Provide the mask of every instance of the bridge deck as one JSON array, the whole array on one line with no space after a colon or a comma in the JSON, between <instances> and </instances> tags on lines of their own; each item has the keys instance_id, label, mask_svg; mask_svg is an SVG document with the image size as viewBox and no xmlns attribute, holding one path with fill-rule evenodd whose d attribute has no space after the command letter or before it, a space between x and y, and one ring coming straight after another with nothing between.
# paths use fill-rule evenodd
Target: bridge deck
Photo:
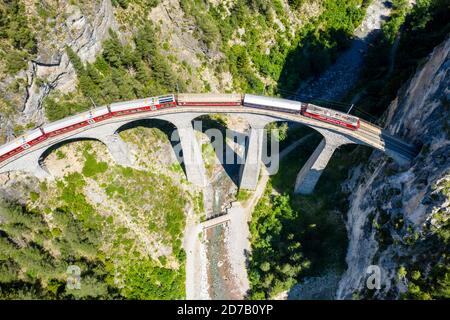
<instances>
[{"instance_id":1,"label":"bridge deck","mask_svg":"<svg viewBox=\"0 0 450 320\"><path fill-rule=\"evenodd\" d=\"M356 143L368 145L382 151L390 150L396 153L401 157L408 161L412 160L417 153L416 148L410 144L390 135L380 128L365 121L361 121L361 127L357 130L352 130L325 122L303 116L303 115L263 109L258 109L239 106L217 106L213 107L197 106L182 107L178 107L134 114L110 118L70 132L50 138L39 144L35 145L24 151L0 163L0 168L2 168L18 159L23 157L32 152L41 149L45 149L57 143L70 139L81 132L92 130L98 127L114 123L126 123L138 120L156 118L163 115L190 113L201 115L211 113L247 114L262 115L274 118L274 121L291 121L301 123L314 128L319 128L326 129L345 136L351 139Z\"/></svg>"}]
</instances>

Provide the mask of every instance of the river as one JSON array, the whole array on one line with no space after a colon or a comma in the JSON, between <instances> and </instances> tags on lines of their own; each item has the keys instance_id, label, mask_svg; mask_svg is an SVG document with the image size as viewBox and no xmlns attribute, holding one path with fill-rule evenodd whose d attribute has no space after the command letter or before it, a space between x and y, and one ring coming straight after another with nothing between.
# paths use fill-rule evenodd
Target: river
<instances>
[{"instance_id":1,"label":"river","mask_svg":"<svg viewBox=\"0 0 450 320\"><path fill-rule=\"evenodd\" d=\"M207 273L208 277L208 293L210 298L216 300L221 299L225 299L229 300L242 298L237 295L231 272L231 268L225 243L225 239L226 225L219 225L205 231L204 236L206 240L206 255L208 263ZM233 180L239 176L239 164L232 166L228 166L226 172L223 167L219 167L208 188L210 189L208 193L212 201L211 211L207 213L207 218L225 213L231 202L235 200L238 189Z\"/></svg>"}]
</instances>

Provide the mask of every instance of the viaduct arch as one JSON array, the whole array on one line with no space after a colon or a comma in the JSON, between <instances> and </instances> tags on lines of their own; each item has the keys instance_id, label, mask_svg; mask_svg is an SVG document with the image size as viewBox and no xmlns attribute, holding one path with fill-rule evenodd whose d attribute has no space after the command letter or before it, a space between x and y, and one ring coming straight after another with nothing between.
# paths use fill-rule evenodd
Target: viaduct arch
<instances>
[{"instance_id":1,"label":"viaduct arch","mask_svg":"<svg viewBox=\"0 0 450 320\"><path fill-rule=\"evenodd\" d=\"M414 146L389 134L382 129L363 121L360 129L354 131L300 115L271 110L224 106L206 107L196 106L158 110L147 113L141 113L108 119L49 139L24 151L0 164L0 173L8 172L16 170L28 172L40 178L49 177L49 173L39 162L48 149L70 140L90 139L97 140L106 145L111 155L116 163L125 166L132 165L127 145L117 134L120 129L128 124L139 120L152 119L164 120L173 124L178 131L180 143L183 153L183 161L188 181L197 186L205 186L207 182L205 169L200 148L196 140L192 120L204 115L221 113L226 114L235 114L248 121L250 128L246 153L240 180L240 188L245 189L255 190L261 167L261 157L263 146L263 128L271 122L284 121L296 122L306 125L319 132L324 137L320 143L298 174L295 185L295 193L311 194L323 171L334 152L340 146L346 144L357 144L369 146L385 153L400 164L406 164L412 160L417 153Z\"/></svg>"}]
</instances>

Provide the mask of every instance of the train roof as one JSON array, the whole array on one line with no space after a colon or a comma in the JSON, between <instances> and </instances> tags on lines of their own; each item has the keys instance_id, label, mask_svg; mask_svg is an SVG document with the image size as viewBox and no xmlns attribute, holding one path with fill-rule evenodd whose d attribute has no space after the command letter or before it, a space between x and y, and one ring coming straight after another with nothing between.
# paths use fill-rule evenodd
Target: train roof
<instances>
[{"instance_id":1,"label":"train roof","mask_svg":"<svg viewBox=\"0 0 450 320\"><path fill-rule=\"evenodd\" d=\"M118 111L136 108L145 105L152 105L155 103L156 97L150 97L152 98L148 98L130 101L126 101L114 103L110 104L110 107L111 111Z\"/></svg>"},{"instance_id":2,"label":"train roof","mask_svg":"<svg viewBox=\"0 0 450 320\"><path fill-rule=\"evenodd\" d=\"M148 106L160 103L161 102L167 102L174 101L174 95L172 94L166 94L168 95L164 95L135 100L119 102L110 104L110 107L111 111L118 111L131 109L136 108L143 106L143 105Z\"/></svg>"},{"instance_id":3,"label":"train roof","mask_svg":"<svg viewBox=\"0 0 450 320\"><path fill-rule=\"evenodd\" d=\"M17 148L26 143L38 138L43 135L40 129L34 129L17 138L6 144L2 146L0 146L0 155L6 154L7 153Z\"/></svg>"},{"instance_id":4,"label":"train roof","mask_svg":"<svg viewBox=\"0 0 450 320\"><path fill-rule=\"evenodd\" d=\"M357 123L359 119L358 117L347 114L333 109L317 106L313 104L308 104L308 107L307 107L309 111L318 111L327 115L337 117L354 124L358 124Z\"/></svg>"},{"instance_id":5,"label":"train roof","mask_svg":"<svg viewBox=\"0 0 450 320\"><path fill-rule=\"evenodd\" d=\"M106 106L102 106L76 115L53 122L48 124L43 127L44 131L48 133L80 122L85 121L91 118L96 117L110 113Z\"/></svg>"},{"instance_id":6,"label":"train roof","mask_svg":"<svg viewBox=\"0 0 450 320\"><path fill-rule=\"evenodd\" d=\"M288 109L292 110L299 111L301 106L301 102L284 99L280 98L272 97L268 97L250 94L245 94L244 99L244 104L247 103L261 105L271 107Z\"/></svg>"},{"instance_id":7,"label":"train roof","mask_svg":"<svg viewBox=\"0 0 450 320\"><path fill-rule=\"evenodd\" d=\"M240 100L241 98L241 94L236 93L226 94L217 94L205 93L207 94L199 93L201 94L193 93L194 94L186 93L181 93L177 95L177 99L180 101L197 101L206 102L227 101L225 102Z\"/></svg>"}]
</instances>

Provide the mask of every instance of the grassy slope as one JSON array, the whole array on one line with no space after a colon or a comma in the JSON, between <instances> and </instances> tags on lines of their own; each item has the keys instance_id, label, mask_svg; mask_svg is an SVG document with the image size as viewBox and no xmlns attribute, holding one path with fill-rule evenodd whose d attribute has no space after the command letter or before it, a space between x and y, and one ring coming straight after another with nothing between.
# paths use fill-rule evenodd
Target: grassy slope
<instances>
[{"instance_id":1,"label":"grassy slope","mask_svg":"<svg viewBox=\"0 0 450 320\"><path fill-rule=\"evenodd\" d=\"M112 164L104 147L92 142L78 142L61 147L53 156L53 165L63 167L68 160L72 163L65 175L54 182L41 183L39 193L32 192L25 208L4 208L2 215L2 224L0 228L0 243L1 247L0 266L1 296L7 298L39 297L44 298L120 298L143 299L179 299L184 297L184 283L185 277L184 264L185 254L180 244L185 222L184 213L187 205L196 199L182 189L177 180L161 173L120 167ZM67 266L72 264L81 267L82 290L69 290L65 288ZM136 138L135 142L155 141L154 129L133 129L126 132L129 139ZM82 169L74 170L80 160ZM180 172L172 172L174 176L180 176ZM17 251L17 245L23 248Z\"/></svg>"}]
</instances>

